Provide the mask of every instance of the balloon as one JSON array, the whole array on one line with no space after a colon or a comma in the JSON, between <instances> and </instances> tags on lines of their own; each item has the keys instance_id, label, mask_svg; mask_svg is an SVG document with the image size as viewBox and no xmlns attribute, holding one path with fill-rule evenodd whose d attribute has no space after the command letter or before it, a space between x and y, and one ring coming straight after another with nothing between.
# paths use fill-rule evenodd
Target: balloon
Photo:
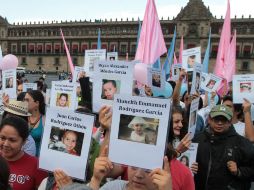
<instances>
[{"instance_id":1,"label":"balloon","mask_svg":"<svg viewBox=\"0 0 254 190\"><path fill-rule=\"evenodd\" d=\"M147 84L147 65L143 63L137 63L136 65L135 63L134 70L134 78L140 83L148 85Z\"/></svg>"},{"instance_id":2,"label":"balloon","mask_svg":"<svg viewBox=\"0 0 254 190\"><path fill-rule=\"evenodd\" d=\"M167 82L165 82L165 89L163 90L157 90L154 88L152 88L153 96L154 97L158 97L162 96L166 98L167 98L171 97L173 93L173 89L171 85Z\"/></svg>"},{"instance_id":3,"label":"balloon","mask_svg":"<svg viewBox=\"0 0 254 190\"><path fill-rule=\"evenodd\" d=\"M1 70L16 69L18 65L18 59L15 55L9 54L7 55L5 55L2 60L2 64L1 62L0 67Z\"/></svg>"},{"instance_id":4,"label":"balloon","mask_svg":"<svg viewBox=\"0 0 254 190\"><path fill-rule=\"evenodd\" d=\"M216 94L214 98L214 102L216 106L217 105L219 101L219 98L217 94ZM208 105L210 105L211 95L211 93L208 93Z\"/></svg>"}]
</instances>

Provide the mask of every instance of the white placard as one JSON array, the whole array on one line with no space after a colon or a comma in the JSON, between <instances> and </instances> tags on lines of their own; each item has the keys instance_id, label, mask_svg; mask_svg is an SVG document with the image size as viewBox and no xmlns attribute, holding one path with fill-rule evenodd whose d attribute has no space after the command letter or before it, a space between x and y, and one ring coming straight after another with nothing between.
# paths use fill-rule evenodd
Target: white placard
<instances>
[{"instance_id":1,"label":"white placard","mask_svg":"<svg viewBox=\"0 0 254 190\"><path fill-rule=\"evenodd\" d=\"M192 83L190 94L194 94L199 93L200 88L201 74L203 69L203 65L198 63L195 63L194 68L193 74Z\"/></svg>"},{"instance_id":2,"label":"white placard","mask_svg":"<svg viewBox=\"0 0 254 190\"><path fill-rule=\"evenodd\" d=\"M73 79L72 80L73 83L75 83L79 84L79 79L80 73L85 72L85 71L84 67L75 66Z\"/></svg>"},{"instance_id":3,"label":"white placard","mask_svg":"<svg viewBox=\"0 0 254 190\"><path fill-rule=\"evenodd\" d=\"M182 155L178 158L177 158L180 162L186 166L191 169L192 164L195 162L196 162L197 151L198 147L198 143L191 143L191 144L188 150L181 154Z\"/></svg>"},{"instance_id":4,"label":"white placard","mask_svg":"<svg viewBox=\"0 0 254 190\"><path fill-rule=\"evenodd\" d=\"M107 55L107 60L110 61L117 61L118 59L118 52L108 52Z\"/></svg>"},{"instance_id":5,"label":"white placard","mask_svg":"<svg viewBox=\"0 0 254 190\"><path fill-rule=\"evenodd\" d=\"M202 72L201 75L201 80L200 85L201 89L204 89L202 87L206 86L205 85L205 82L209 75L210 74L206 73Z\"/></svg>"},{"instance_id":6,"label":"white placard","mask_svg":"<svg viewBox=\"0 0 254 190\"><path fill-rule=\"evenodd\" d=\"M190 108L190 113L189 120L188 133L190 133L190 138L192 139L194 137L196 128L197 120L198 109L199 103L199 99L201 98L197 98L193 100L192 100Z\"/></svg>"},{"instance_id":7,"label":"white placard","mask_svg":"<svg viewBox=\"0 0 254 190\"><path fill-rule=\"evenodd\" d=\"M160 91L164 91L165 89L165 72L160 71L157 69L152 68L148 68L147 71L148 86L152 88L152 90Z\"/></svg>"},{"instance_id":8,"label":"white placard","mask_svg":"<svg viewBox=\"0 0 254 190\"><path fill-rule=\"evenodd\" d=\"M2 79L3 79L2 83L3 87L2 90L3 88L3 93L8 94L9 98L12 99L16 99L17 95L16 94L16 71L15 69L12 69L8 70L3 70L2 73Z\"/></svg>"},{"instance_id":9,"label":"white placard","mask_svg":"<svg viewBox=\"0 0 254 190\"><path fill-rule=\"evenodd\" d=\"M23 83L23 92L26 92L30 90L37 90L37 83Z\"/></svg>"},{"instance_id":10,"label":"white placard","mask_svg":"<svg viewBox=\"0 0 254 190\"><path fill-rule=\"evenodd\" d=\"M233 87L232 85L233 91L233 102L236 103L241 103L241 105L244 101L244 97L252 103L254 103L254 74L249 74L247 75L234 75L233 78Z\"/></svg>"},{"instance_id":11,"label":"white placard","mask_svg":"<svg viewBox=\"0 0 254 190\"><path fill-rule=\"evenodd\" d=\"M59 81L52 81L51 95L50 98L50 106L53 107L60 107L63 109L69 109L74 110L76 105L76 84L72 83L71 83L68 81L63 81L65 82Z\"/></svg>"},{"instance_id":12,"label":"white placard","mask_svg":"<svg viewBox=\"0 0 254 190\"><path fill-rule=\"evenodd\" d=\"M172 80L175 81L179 80L179 77L182 66L182 64L173 64L172 71Z\"/></svg>"},{"instance_id":13,"label":"white placard","mask_svg":"<svg viewBox=\"0 0 254 190\"><path fill-rule=\"evenodd\" d=\"M116 95L114 99L112 120L109 149L109 157L112 162L142 168L149 169L162 168L167 135L170 106L170 100L166 99L149 98L145 97L122 95Z\"/></svg>"},{"instance_id":14,"label":"white placard","mask_svg":"<svg viewBox=\"0 0 254 190\"><path fill-rule=\"evenodd\" d=\"M201 88L206 91L212 93L210 92L215 92L218 88L222 80L223 79L213 74L209 74L206 78L205 82L203 83L201 83Z\"/></svg>"},{"instance_id":15,"label":"white placard","mask_svg":"<svg viewBox=\"0 0 254 190\"><path fill-rule=\"evenodd\" d=\"M197 47L195 48L194 48L183 50L182 57L182 68L186 69L188 71L192 71L195 63L201 63L201 47Z\"/></svg>"},{"instance_id":16,"label":"white placard","mask_svg":"<svg viewBox=\"0 0 254 190\"><path fill-rule=\"evenodd\" d=\"M112 105L113 103L113 98L115 94L127 94L131 95L132 94L133 72L134 65L130 62L122 61L114 61L116 62L108 61L100 61L95 64L94 76L93 89L93 112L99 112L100 108L104 105Z\"/></svg>"},{"instance_id":17,"label":"white placard","mask_svg":"<svg viewBox=\"0 0 254 190\"><path fill-rule=\"evenodd\" d=\"M45 104L50 105L50 101L51 89L46 89L46 93Z\"/></svg>"},{"instance_id":18,"label":"white placard","mask_svg":"<svg viewBox=\"0 0 254 190\"><path fill-rule=\"evenodd\" d=\"M99 61L103 61L106 60L106 50L104 49L95 49L91 50L85 50L85 63L84 68L87 75L91 77L93 76L94 67L95 63Z\"/></svg>"},{"instance_id":19,"label":"white placard","mask_svg":"<svg viewBox=\"0 0 254 190\"><path fill-rule=\"evenodd\" d=\"M75 178L85 180L86 166L91 140L93 124L94 124L94 116L76 113L73 112L73 111L56 108L48 108L46 115L46 120L44 128L39 159L39 168L44 169L49 171L53 171L58 168L62 169L69 175Z\"/></svg>"}]
</instances>

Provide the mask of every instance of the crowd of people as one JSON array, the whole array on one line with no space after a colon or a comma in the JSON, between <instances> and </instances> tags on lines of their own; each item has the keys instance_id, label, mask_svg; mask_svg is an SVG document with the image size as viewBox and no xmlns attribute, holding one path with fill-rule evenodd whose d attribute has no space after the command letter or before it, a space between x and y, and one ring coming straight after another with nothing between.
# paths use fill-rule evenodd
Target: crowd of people
<instances>
[{"instance_id":1,"label":"crowd of people","mask_svg":"<svg viewBox=\"0 0 254 190\"><path fill-rule=\"evenodd\" d=\"M168 98L172 105L170 117L168 124L168 132L162 168L147 169L115 164L108 158L109 140L112 118L112 108L104 105L96 116L88 162L86 180L82 181L71 178L63 169L57 169L53 172L49 172L39 169L38 162L43 131L45 124L46 105L45 100L46 85L43 78L36 81L38 90L30 90L22 93L22 85L24 81L17 80L17 100L10 100L7 94L3 94L4 111L0 128L0 190L53 190L57 189L66 190L82 189L95 190L202 190L224 190L228 189L241 190L249 190L254 179L254 134L253 119L251 115L251 103L246 98L242 105L233 103L232 94L233 87L221 97L215 92L208 95L207 91L203 94L199 91L191 95L186 91L181 92L187 74L185 70L181 70L178 81L168 81L173 89L172 97ZM92 114L92 88L88 77L83 72L79 77L81 90L77 113ZM144 131L148 126L144 118L134 117L127 127L132 130L130 140L137 142L149 143L149 139ZM64 131L60 140L61 146L68 154L77 155L76 145L78 134L72 131ZM191 102L200 96L199 109L197 114L195 137L191 140L188 131ZM113 99L112 91L116 92L117 84L113 81L103 81L102 98L109 100ZM180 156L190 148L191 143L198 143L196 162L190 164L187 157ZM153 93L149 86L133 88L133 94L152 97ZM60 94L58 103L61 108L67 106L68 96ZM189 163L184 166L184 162Z\"/></svg>"}]
</instances>

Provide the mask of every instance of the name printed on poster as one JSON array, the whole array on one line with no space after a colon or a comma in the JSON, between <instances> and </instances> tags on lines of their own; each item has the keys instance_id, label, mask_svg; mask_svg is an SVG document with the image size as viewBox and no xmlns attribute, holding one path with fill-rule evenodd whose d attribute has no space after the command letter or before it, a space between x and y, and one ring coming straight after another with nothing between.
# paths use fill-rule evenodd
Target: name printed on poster
<instances>
[{"instance_id":1,"label":"name printed on poster","mask_svg":"<svg viewBox=\"0 0 254 190\"><path fill-rule=\"evenodd\" d=\"M163 110L162 112L161 108L167 108L167 104L162 104L156 103L146 102L139 100L140 101L134 100L123 100L119 98L117 98L117 103L126 104L126 106L119 106L119 111L125 111L135 113L144 113L153 115L157 115L162 116L163 114ZM131 105L142 106L152 107L154 109L154 108L158 108L158 110L151 110L149 108L145 109L140 109L131 107Z\"/></svg>"},{"instance_id":2,"label":"name printed on poster","mask_svg":"<svg viewBox=\"0 0 254 190\"><path fill-rule=\"evenodd\" d=\"M101 73L110 73L119 74L123 75L121 74L126 74L126 71L124 70L128 69L129 66L125 65L108 64L106 64L98 63L100 64L98 65ZM120 70L123 69L122 71Z\"/></svg>"},{"instance_id":3,"label":"name printed on poster","mask_svg":"<svg viewBox=\"0 0 254 190\"><path fill-rule=\"evenodd\" d=\"M63 127L67 126L70 127L74 127L84 129L86 129L86 126L80 124L74 123L76 122L80 122L83 121L79 118L74 116L62 114L60 114L58 112L57 117L56 119L52 118L51 121L53 123L62 125ZM74 122L70 123L72 122L67 122L62 120L62 119L66 119L74 121Z\"/></svg>"},{"instance_id":4,"label":"name printed on poster","mask_svg":"<svg viewBox=\"0 0 254 190\"><path fill-rule=\"evenodd\" d=\"M68 92L72 92L73 91L72 87L73 89L73 84L67 85L69 84L55 84L55 90L58 91Z\"/></svg>"}]
</instances>

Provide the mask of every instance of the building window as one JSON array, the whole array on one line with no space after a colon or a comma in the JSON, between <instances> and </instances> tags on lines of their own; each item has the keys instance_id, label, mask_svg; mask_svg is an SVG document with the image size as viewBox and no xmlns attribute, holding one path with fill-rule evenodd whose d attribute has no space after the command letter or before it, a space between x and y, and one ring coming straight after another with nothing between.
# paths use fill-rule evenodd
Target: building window
<instances>
[{"instance_id":1,"label":"building window","mask_svg":"<svg viewBox=\"0 0 254 190\"><path fill-rule=\"evenodd\" d=\"M72 44L72 52L75 54L79 53L78 52L78 44L74 44L73 46Z\"/></svg>"},{"instance_id":2,"label":"building window","mask_svg":"<svg viewBox=\"0 0 254 190\"><path fill-rule=\"evenodd\" d=\"M58 57L56 58L55 59L54 65L55 64L56 65L60 65L60 61Z\"/></svg>"},{"instance_id":3,"label":"building window","mask_svg":"<svg viewBox=\"0 0 254 190\"><path fill-rule=\"evenodd\" d=\"M243 56L246 57L250 57L251 53L251 46L247 45L245 47L244 45Z\"/></svg>"},{"instance_id":4,"label":"building window","mask_svg":"<svg viewBox=\"0 0 254 190\"><path fill-rule=\"evenodd\" d=\"M88 45L87 44L83 44L82 47L82 52L85 52L86 49L88 49Z\"/></svg>"},{"instance_id":5,"label":"building window","mask_svg":"<svg viewBox=\"0 0 254 190\"><path fill-rule=\"evenodd\" d=\"M43 64L42 61L42 57L39 57L38 59L38 63L36 64L41 65Z\"/></svg>"},{"instance_id":6,"label":"building window","mask_svg":"<svg viewBox=\"0 0 254 190\"><path fill-rule=\"evenodd\" d=\"M238 58L240 55L240 46L238 44L236 47L236 57Z\"/></svg>"},{"instance_id":7,"label":"building window","mask_svg":"<svg viewBox=\"0 0 254 190\"><path fill-rule=\"evenodd\" d=\"M46 53L51 53L51 45L46 45Z\"/></svg>"},{"instance_id":8,"label":"building window","mask_svg":"<svg viewBox=\"0 0 254 190\"><path fill-rule=\"evenodd\" d=\"M67 44L67 47L70 52L70 46L71 45ZM65 46L63 46L63 50L65 54L66 53Z\"/></svg>"},{"instance_id":9,"label":"building window","mask_svg":"<svg viewBox=\"0 0 254 190\"><path fill-rule=\"evenodd\" d=\"M12 53L16 53L17 51L17 45L12 45L11 48Z\"/></svg>"},{"instance_id":10,"label":"building window","mask_svg":"<svg viewBox=\"0 0 254 190\"><path fill-rule=\"evenodd\" d=\"M134 55L136 51L136 45L134 44L135 45L131 45L131 54Z\"/></svg>"},{"instance_id":11,"label":"building window","mask_svg":"<svg viewBox=\"0 0 254 190\"><path fill-rule=\"evenodd\" d=\"M43 50L42 45L38 45L37 48L37 53L42 53Z\"/></svg>"},{"instance_id":12,"label":"building window","mask_svg":"<svg viewBox=\"0 0 254 190\"><path fill-rule=\"evenodd\" d=\"M22 65L27 65L26 61L26 57L22 57L21 62Z\"/></svg>"},{"instance_id":13,"label":"building window","mask_svg":"<svg viewBox=\"0 0 254 190\"><path fill-rule=\"evenodd\" d=\"M35 52L34 49L35 51L34 45L29 45L29 53L34 53Z\"/></svg>"},{"instance_id":14,"label":"building window","mask_svg":"<svg viewBox=\"0 0 254 190\"><path fill-rule=\"evenodd\" d=\"M123 44L125 45L121 45L121 49L120 50L121 54L125 54L127 51L127 45Z\"/></svg>"},{"instance_id":15,"label":"building window","mask_svg":"<svg viewBox=\"0 0 254 190\"><path fill-rule=\"evenodd\" d=\"M249 63L250 62L244 61L241 66L241 70L249 70Z\"/></svg>"},{"instance_id":16,"label":"building window","mask_svg":"<svg viewBox=\"0 0 254 190\"><path fill-rule=\"evenodd\" d=\"M108 50L107 49L107 44L102 44L101 48L104 49Z\"/></svg>"},{"instance_id":17,"label":"building window","mask_svg":"<svg viewBox=\"0 0 254 190\"><path fill-rule=\"evenodd\" d=\"M60 45L58 44L54 46L54 52L58 54L59 52L60 54Z\"/></svg>"},{"instance_id":18,"label":"building window","mask_svg":"<svg viewBox=\"0 0 254 190\"><path fill-rule=\"evenodd\" d=\"M21 47L21 51L22 53L26 53L27 50L26 45L22 45Z\"/></svg>"},{"instance_id":19,"label":"building window","mask_svg":"<svg viewBox=\"0 0 254 190\"><path fill-rule=\"evenodd\" d=\"M58 67L56 67L56 71L58 71Z\"/></svg>"},{"instance_id":20,"label":"building window","mask_svg":"<svg viewBox=\"0 0 254 190\"><path fill-rule=\"evenodd\" d=\"M216 45L212 46L211 58L212 57L216 57L217 55L218 49L218 45Z\"/></svg>"},{"instance_id":21,"label":"building window","mask_svg":"<svg viewBox=\"0 0 254 190\"><path fill-rule=\"evenodd\" d=\"M194 44L187 44L187 49L194 48L197 46Z\"/></svg>"},{"instance_id":22,"label":"building window","mask_svg":"<svg viewBox=\"0 0 254 190\"><path fill-rule=\"evenodd\" d=\"M97 44L93 44L92 47L92 49L97 49Z\"/></svg>"},{"instance_id":23,"label":"building window","mask_svg":"<svg viewBox=\"0 0 254 190\"><path fill-rule=\"evenodd\" d=\"M110 47L110 51L113 52L117 51L116 47L118 46L115 44L111 44Z\"/></svg>"},{"instance_id":24,"label":"building window","mask_svg":"<svg viewBox=\"0 0 254 190\"><path fill-rule=\"evenodd\" d=\"M78 61L77 57L74 57L73 60L73 65L76 66L78 65Z\"/></svg>"}]
</instances>

